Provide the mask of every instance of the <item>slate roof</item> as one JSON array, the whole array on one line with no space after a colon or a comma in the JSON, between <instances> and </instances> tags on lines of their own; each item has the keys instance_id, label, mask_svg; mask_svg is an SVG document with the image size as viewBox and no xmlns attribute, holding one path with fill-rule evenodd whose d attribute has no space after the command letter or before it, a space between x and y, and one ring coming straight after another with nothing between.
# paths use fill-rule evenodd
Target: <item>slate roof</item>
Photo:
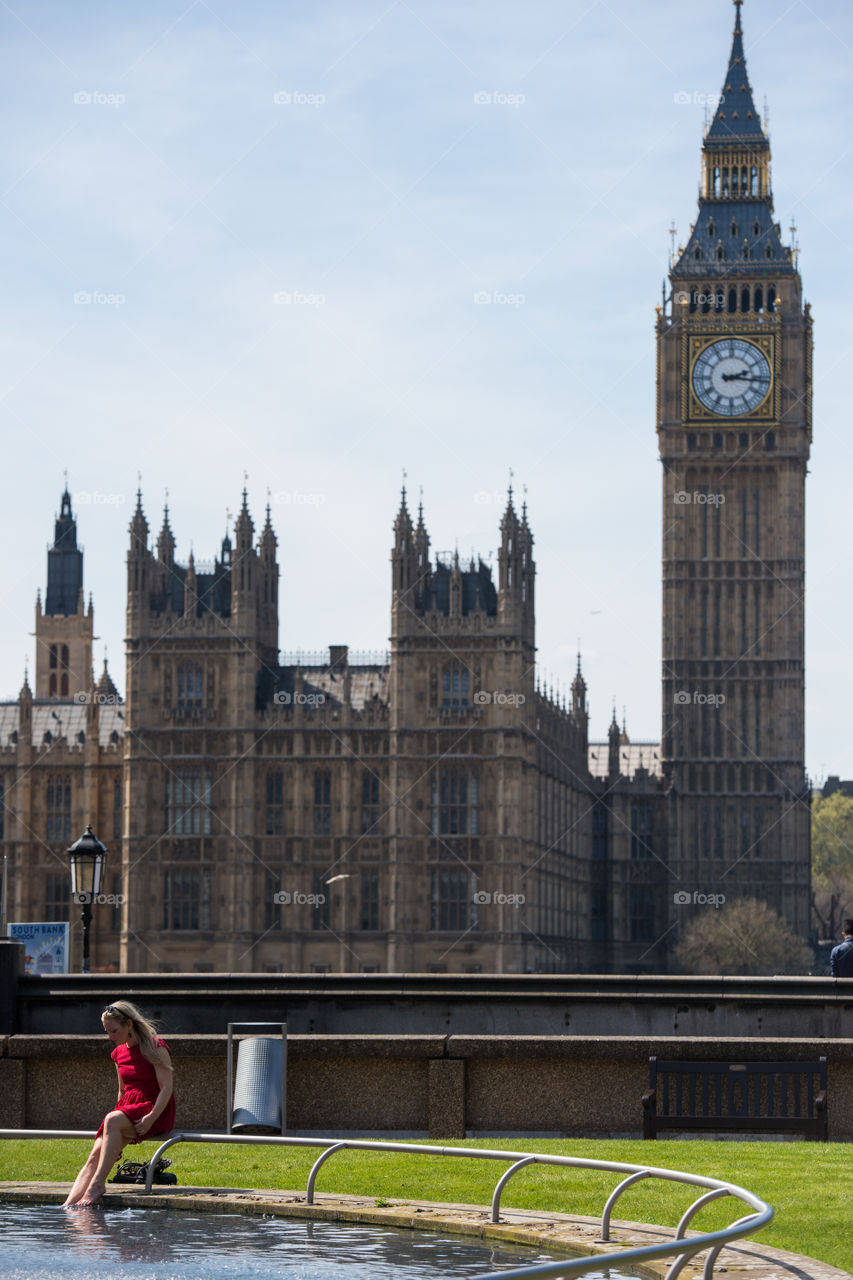
<instances>
[{"instance_id":1,"label":"slate roof","mask_svg":"<svg viewBox=\"0 0 853 1280\"><path fill-rule=\"evenodd\" d=\"M258 675L256 687L256 708L261 711L277 701L285 707L294 705L295 694L319 695L317 708L326 711L344 706L345 669L328 663L320 665L281 666L276 669L262 668ZM351 664L346 669L349 678L350 708L360 712L372 704L388 705L390 693L389 666L380 664Z\"/></svg>"},{"instance_id":2,"label":"slate roof","mask_svg":"<svg viewBox=\"0 0 853 1280\"><path fill-rule=\"evenodd\" d=\"M469 568L461 571L461 609L463 616L476 611L482 611L491 616L497 616L497 594L488 565L480 559L475 568L473 560ZM450 584L452 569L447 563L438 562L432 571L428 598L423 601L425 612L436 611L448 616L450 611Z\"/></svg>"},{"instance_id":3,"label":"slate roof","mask_svg":"<svg viewBox=\"0 0 853 1280\"><path fill-rule=\"evenodd\" d=\"M728 276L759 275L777 276L795 273L792 251L781 243L781 227L774 220L770 199L702 199L689 240L672 272L673 279L683 278L724 279ZM717 253L720 246L725 257L718 259ZM744 243L748 246L748 257L744 256ZM732 223L737 227L736 233L732 235ZM701 259L696 257L697 246L701 253Z\"/></svg>"},{"instance_id":4,"label":"slate roof","mask_svg":"<svg viewBox=\"0 0 853 1280\"><path fill-rule=\"evenodd\" d=\"M47 702L33 701L32 722L32 746L37 748L64 738L72 745L80 747L85 739L87 707L82 703L51 700ZM121 742L124 736L125 722L123 705L100 705L99 714L99 746L104 749ZM19 727L19 704L15 702L0 703L0 749L8 749L16 744Z\"/></svg>"},{"instance_id":5,"label":"slate roof","mask_svg":"<svg viewBox=\"0 0 853 1280\"><path fill-rule=\"evenodd\" d=\"M656 742L631 742L620 744L619 753L620 773L632 779L640 767L645 768L648 773L655 777L662 777L660 758L660 744ZM595 778L604 779L608 778L609 744L607 740L588 743L588 769Z\"/></svg>"},{"instance_id":6,"label":"slate roof","mask_svg":"<svg viewBox=\"0 0 853 1280\"><path fill-rule=\"evenodd\" d=\"M201 617L204 613L212 612L222 617L229 617L231 610L231 566L223 564L216 559L208 572L207 568L196 571L196 591L197 595L196 616ZM183 614L185 585L188 567L175 562L171 567L164 592L151 594L151 608L155 613L170 610L178 614Z\"/></svg>"},{"instance_id":7,"label":"slate roof","mask_svg":"<svg viewBox=\"0 0 853 1280\"><path fill-rule=\"evenodd\" d=\"M738 9L730 57L721 97L712 123L706 137L706 143L727 145L742 143L768 145L754 101L747 72L740 21L740 10Z\"/></svg>"}]
</instances>

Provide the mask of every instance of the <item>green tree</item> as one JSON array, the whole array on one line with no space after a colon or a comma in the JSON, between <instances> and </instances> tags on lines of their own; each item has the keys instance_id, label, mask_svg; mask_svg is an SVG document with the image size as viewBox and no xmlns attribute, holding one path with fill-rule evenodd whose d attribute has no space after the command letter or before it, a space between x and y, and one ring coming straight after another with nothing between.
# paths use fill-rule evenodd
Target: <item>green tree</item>
<instances>
[{"instance_id":1,"label":"green tree","mask_svg":"<svg viewBox=\"0 0 853 1280\"><path fill-rule=\"evenodd\" d=\"M853 800L837 791L828 797L818 795L812 800L811 817L813 909L820 935L826 939L839 937L842 920L853 913Z\"/></svg>"},{"instance_id":2,"label":"green tree","mask_svg":"<svg viewBox=\"0 0 853 1280\"><path fill-rule=\"evenodd\" d=\"M783 918L766 903L753 897L728 901L718 908L704 907L687 926L674 954L678 969L684 973L769 976L778 974L809 973L815 964L811 950L801 938L795 935Z\"/></svg>"}]
</instances>

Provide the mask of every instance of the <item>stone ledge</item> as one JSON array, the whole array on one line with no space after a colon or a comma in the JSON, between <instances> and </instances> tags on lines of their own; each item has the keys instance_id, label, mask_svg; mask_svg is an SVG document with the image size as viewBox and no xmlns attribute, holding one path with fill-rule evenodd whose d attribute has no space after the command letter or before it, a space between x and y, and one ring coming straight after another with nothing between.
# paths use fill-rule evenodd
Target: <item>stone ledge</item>
<instances>
[{"instance_id":1,"label":"stone ledge","mask_svg":"<svg viewBox=\"0 0 853 1280\"><path fill-rule=\"evenodd\" d=\"M853 1060L853 1038L838 1039L791 1037L699 1037L679 1036L657 1037L568 1035L306 1034L288 1035L288 1054L297 1057L449 1058L500 1057L599 1059L635 1061L647 1060L652 1055L669 1058L700 1059L735 1058L801 1060L824 1056L836 1060ZM102 1056L108 1046L103 1034L79 1035L38 1035L19 1034L0 1037L0 1057L17 1058ZM190 1057L218 1056L225 1051L227 1035L164 1034L175 1055ZM235 1040L249 1037L241 1033Z\"/></svg>"},{"instance_id":2,"label":"stone ledge","mask_svg":"<svg viewBox=\"0 0 853 1280\"><path fill-rule=\"evenodd\" d=\"M450 1035L447 1044L448 1058L484 1058L495 1057L601 1059L640 1062L654 1055L662 1058L715 1060L720 1059L806 1060L825 1056L829 1059L853 1060L853 1039L792 1038L690 1037L686 1036L658 1037L606 1036Z\"/></svg>"},{"instance_id":3,"label":"stone ledge","mask_svg":"<svg viewBox=\"0 0 853 1280\"><path fill-rule=\"evenodd\" d=\"M448 1037L443 1035L373 1035L351 1034L327 1035L295 1034L287 1037L288 1056L298 1057L442 1058L446 1056ZM78 1035L31 1035L19 1034L0 1038L0 1056L13 1058L68 1057L103 1057L109 1046L104 1034ZM163 1038L170 1046L174 1058L225 1056L228 1035L182 1034L163 1033ZM251 1033L240 1033L234 1041L251 1037Z\"/></svg>"},{"instance_id":4,"label":"stone ledge","mask_svg":"<svg viewBox=\"0 0 853 1280\"><path fill-rule=\"evenodd\" d=\"M407 1229L438 1230L499 1242L533 1244L575 1256L601 1254L603 1259L620 1248L638 1247L672 1239L672 1231L645 1224L614 1220L610 1226L620 1237L605 1248L598 1241L599 1219L541 1211L502 1208L500 1224L492 1224L486 1207L400 1199L381 1209L369 1197L317 1194L314 1206L306 1203L304 1193L294 1190L251 1190L235 1188L182 1187L179 1193L172 1188L155 1187L151 1195L125 1190L116 1193L108 1183L106 1206L144 1208L152 1205L184 1211L222 1211L306 1219L359 1222ZM732 1280L853 1280L850 1273L810 1258L748 1240L739 1241L723 1250L716 1266ZM70 1184L0 1182L3 1198L24 1203L62 1203ZM666 1275L671 1258L643 1264L638 1273L660 1280ZM685 1280L700 1280L703 1255L699 1255L680 1272Z\"/></svg>"}]
</instances>

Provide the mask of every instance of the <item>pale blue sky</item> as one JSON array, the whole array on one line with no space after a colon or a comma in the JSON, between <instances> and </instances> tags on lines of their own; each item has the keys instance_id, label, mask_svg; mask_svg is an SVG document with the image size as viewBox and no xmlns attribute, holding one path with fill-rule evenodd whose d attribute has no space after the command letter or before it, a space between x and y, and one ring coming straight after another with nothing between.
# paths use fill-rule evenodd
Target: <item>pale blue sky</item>
<instances>
[{"instance_id":1,"label":"pale blue sky","mask_svg":"<svg viewBox=\"0 0 853 1280\"><path fill-rule=\"evenodd\" d=\"M339 0L327 3L44 3L1 4L3 138L0 209L5 271L0 300L5 532L15 548L3 595L2 692L15 695L32 649L33 606L67 466L96 614L98 670L104 647L123 690L125 548L138 471L155 536L167 486L179 560L213 558L248 471L249 504L258 523L270 490L281 563L281 648L387 647L391 531L404 467L414 505L420 484L434 550L494 551L509 469L526 488L537 563L539 668L568 683L580 638L595 737L605 734L614 695L633 738L657 738L660 721L660 474L654 426L654 314L667 264L671 220L684 239L694 216L705 99L721 91L734 20L730 0L568 0L539 3ZM850 411L850 280L853 255L853 7L845 0L745 0L743 16L749 73L758 104L769 101L777 220L798 225L803 280L815 314L815 437L808 491L807 760L812 777L853 771L846 716L849 686Z\"/></svg>"}]
</instances>

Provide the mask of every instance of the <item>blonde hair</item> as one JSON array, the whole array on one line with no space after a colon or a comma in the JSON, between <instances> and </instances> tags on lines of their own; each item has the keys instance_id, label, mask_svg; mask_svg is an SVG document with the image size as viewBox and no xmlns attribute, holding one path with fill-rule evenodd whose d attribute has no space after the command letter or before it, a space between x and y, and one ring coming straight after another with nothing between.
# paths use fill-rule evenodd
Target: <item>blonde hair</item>
<instances>
[{"instance_id":1,"label":"blonde hair","mask_svg":"<svg viewBox=\"0 0 853 1280\"><path fill-rule=\"evenodd\" d=\"M158 1037L156 1026L131 1002L124 1000L117 1000L106 1007L101 1016L102 1024L105 1017L112 1017L123 1026L128 1022L132 1024L142 1055L153 1064L172 1070L168 1052L157 1044Z\"/></svg>"}]
</instances>

